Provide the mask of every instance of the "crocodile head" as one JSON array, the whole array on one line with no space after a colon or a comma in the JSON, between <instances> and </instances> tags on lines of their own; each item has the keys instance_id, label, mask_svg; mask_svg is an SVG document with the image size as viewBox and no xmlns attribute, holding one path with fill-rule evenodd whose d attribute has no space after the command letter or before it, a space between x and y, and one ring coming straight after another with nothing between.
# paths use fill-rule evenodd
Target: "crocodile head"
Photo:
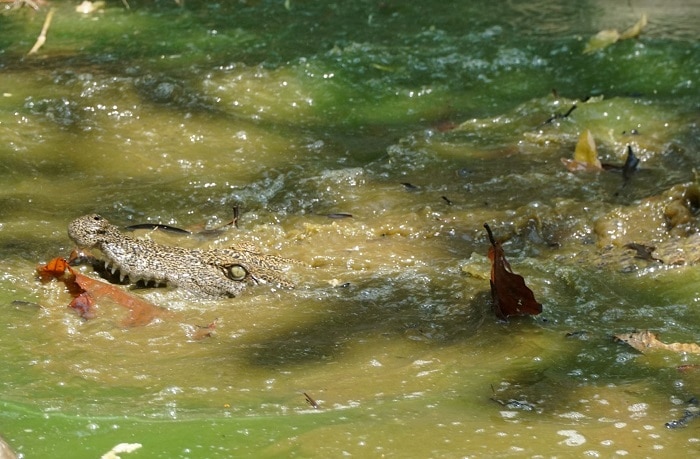
<instances>
[{"instance_id":1,"label":"crocodile head","mask_svg":"<svg viewBox=\"0 0 700 459\"><path fill-rule=\"evenodd\" d=\"M78 218L72 221L68 227L68 235L80 248L93 248L102 243L119 238L119 230L98 214L90 214Z\"/></svg>"},{"instance_id":2,"label":"crocodile head","mask_svg":"<svg viewBox=\"0 0 700 459\"><path fill-rule=\"evenodd\" d=\"M165 246L148 239L137 239L121 233L119 229L97 214L90 214L75 219L69 224L68 231L69 236L79 247L89 249L98 249L106 266L111 268L113 273L117 270L124 276L128 276L132 281L141 280L170 284L206 296L236 296L246 284L265 283L274 283L281 287L293 287L283 275L284 268L295 261L272 255L262 254L246 243L239 243L223 249L190 249L174 246Z\"/></svg>"}]
</instances>

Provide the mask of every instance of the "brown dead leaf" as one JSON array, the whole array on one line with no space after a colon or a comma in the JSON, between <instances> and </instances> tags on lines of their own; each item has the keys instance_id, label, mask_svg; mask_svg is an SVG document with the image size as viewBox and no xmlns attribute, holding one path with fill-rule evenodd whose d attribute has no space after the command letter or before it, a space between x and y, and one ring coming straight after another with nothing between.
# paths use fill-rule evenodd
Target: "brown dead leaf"
<instances>
[{"instance_id":1,"label":"brown dead leaf","mask_svg":"<svg viewBox=\"0 0 700 459\"><path fill-rule=\"evenodd\" d=\"M197 325L194 327L192 332L188 334L192 340L198 341L206 338L210 338L214 335L217 325L218 319L214 319L212 322L205 326Z\"/></svg>"},{"instance_id":2,"label":"brown dead leaf","mask_svg":"<svg viewBox=\"0 0 700 459\"><path fill-rule=\"evenodd\" d=\"M483 224L487 231L491 244L488 252L488 256L492 263L490 282L494 313L501 319L506 321L509 316L536 315L542 313L542 305L536 301L533 292L526 285L523 277L513 272L506 258L501 244L495 240L488 224Z\"/></svg>"},{"instance_id":3,"label":"brown dead leaf","mask_svg":"<svg viewBox=\"0 0 700 459\"><path fill-rule=\"evenodd\" d=\"M625 343L637 350L643 353L652 350L664 350L682 353L700 354L700 345L693 343L675 343L667 344L658 340L658 335L648 330L644 330L636 332L620 334L614 335L614 339Z\"/></svg>"},{"instance_id":4,"label":"brown dead leaf","mask_svg":"<svg viewBox=\"0 0 700 459\"><path fill-rule=\"evenodd\" d=\"M687 372L696 371L700 369L700 365L698 364L683 364L685 365L680 365L675 369L681 372Z\"/></svg>"}]
</instances>

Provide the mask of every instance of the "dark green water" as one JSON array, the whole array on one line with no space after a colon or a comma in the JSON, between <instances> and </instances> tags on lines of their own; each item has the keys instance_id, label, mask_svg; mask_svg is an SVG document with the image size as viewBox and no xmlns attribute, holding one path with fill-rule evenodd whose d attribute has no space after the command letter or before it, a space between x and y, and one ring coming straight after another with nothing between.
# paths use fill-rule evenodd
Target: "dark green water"
<instances>
[{"instance_id":1,"label":"dark green water","mask_svg":"<svg viewBox=\"0 0 700 459\"><path fill-rule=\"evenodd\" d=\"M305 2L299 1L187 2L180 8L173 2L107 2L106 9L82 16L71 2L58 2L43 48L27 57L49 9L4 10L0 17L0 251L5 265L0 271L0 434L21 457L99 457L119 443L140 443L142 448L121 457L545 457L688 457L700 453L699 419L672 431L663 425L682 416L700 390L699 356L661 351L642 354L611 339L613 334L651 328L665 343L700 341L697 171L700 167L700 55L698 2L484 2ZM159 222L183 227L216 226L229 221L234 204L242 207L240 227L208 238L152 234L164 243L206 247L242 240L305 263L289 271L298 288L287 291L261 286L233 300L197 301L173 290L137 291L170 313L145 327L123 327L124 311L106 303L95 319L85 322L65 307L71 298L58 283L40 284L33 273L38 264L73 249L65 228L73 218L96 210L117 224ZM545 311L539 316L499 323L490 309L488 242L482 223L492 226L516 272L523 274ZM570 173L560 159L571 158L580 132L591 130L603 163L623 164L628 144L639 155L641 166L626 183L617 172ZM639 39L621 41L592 55L582 54L587 40L603 28L629 28L646 12L649 22ZM628 242L654 246L657 261L634 258ZM194 341L191 330L217 319L214 337ZM352 218L330 219L332 213L352 213ZM319 403L311 408L305 393Z\"/></svg>"}]
</instances>

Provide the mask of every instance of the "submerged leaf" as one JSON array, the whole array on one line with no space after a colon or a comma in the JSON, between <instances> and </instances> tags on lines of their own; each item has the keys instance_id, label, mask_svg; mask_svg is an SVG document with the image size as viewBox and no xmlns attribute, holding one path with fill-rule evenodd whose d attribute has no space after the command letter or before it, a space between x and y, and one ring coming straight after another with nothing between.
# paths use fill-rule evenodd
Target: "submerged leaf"
<instances>
[{"instance_id":1,"label":"submerged leaf","mask_svg":"<svg viewBox=\"0 0 700 459\"><path fill-rule=\"evenodd\" d=\"M676 352L681 352L695 354L700 354L700 345L693 343L675 343L667 344L659 341L656 334L648 330L643 330L638 332L614 335L614 339L625 343L637 350L643 353L650 350L666 350Z\"/></svg>"},{"instance_id":2,"label":"submerged leaf","mask_svg":"<svg viewBox=\"0 0 700 459\"><path fill-rule=\"evenodd\" d=\"M85 319L93 319L96 315L94 309L94 303L91 296L86 292L82 292L71 301L68 306L73 309L77 311L80 316Z\"/></svg>"},{"instance_id":3,"label":"submerged leaf","mask_svg":"<svg viewBox=\"0 0 700 459\"><path fill-rule=\"evenodd\" d=\"M489 249L488 256L492 263L490 282L494 313L501 319L506 321L509 316L530 315L536 315L542 312L542 305L535 300L533 292L526 286L523 277L513 272L506 258L501 244L496 242L488 224L483 224L487 231L492 245Z\"/></svg>"},{"instance_id":4,"label":"submerged leaf","mask_svg":"<svg viewBox=\"0 0 700 459\"><path fill-rule=\"evenodd\" d=\"M196 325L189 330L188 336L193 340L200 340L211 337L214 335L217 325L218 319L215 319L206 326Z\"/></svg>"}]
</instances>

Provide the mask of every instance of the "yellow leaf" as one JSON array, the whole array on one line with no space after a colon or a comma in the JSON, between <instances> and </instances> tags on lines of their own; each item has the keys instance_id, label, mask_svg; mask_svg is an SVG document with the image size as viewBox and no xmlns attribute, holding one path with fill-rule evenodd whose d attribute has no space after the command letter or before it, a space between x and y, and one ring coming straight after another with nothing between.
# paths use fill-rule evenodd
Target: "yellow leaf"
<instances>
[{"instance_id":1,"label":"yellow leaf","mask_svg":"<svg viewBox=\"0 0 700 459\"><path fill-rule=\"evenodd\" d=\"M620 33L615 29L610 30L603 30L599 32L589 40L584 50L584 54L590 54L601 49L605 48L610 45L616 42L620 39Z\"/></svg>"},{"instance_id":2,"label":"yellow leaf","mask_svg":"<svg viewBox=\"0 0 700 459\"><path fill-rule=\"evenodd\" d=\"M643 13L638 22L620 34L617 29L611 29L603 30L599 32L589 40L583 52L585 54L590 54L613 44L620 40L635 38L639 36L642 30L647 24L648 21L646 13Z\"/></svg>"},{"instance_id":3,"label":"yellow leaf","mask_svg":"<svg viewBox=\"0 0 700 459\"><path fill-rule=\"evenodd\" d=\"M574 161L578 163L582 163L593 169L600 170L603 168L598 158L597 149L594 138L590 131L587 128L580 136L574 152Z\"/></svg>"},{"instance_id":4,"label":"yellow leaf","mask_svg":"<svg viewBox=\"0 0 700 459\"><path fill-rule=\"evenodd\" d=\"M639 21L633 26L626 30L621 34L619 39L622 40L626 39L635 38L639 36L642 30L647 24L647 17L646 13L643 13Z\"/></svg>"}]
</instances>

